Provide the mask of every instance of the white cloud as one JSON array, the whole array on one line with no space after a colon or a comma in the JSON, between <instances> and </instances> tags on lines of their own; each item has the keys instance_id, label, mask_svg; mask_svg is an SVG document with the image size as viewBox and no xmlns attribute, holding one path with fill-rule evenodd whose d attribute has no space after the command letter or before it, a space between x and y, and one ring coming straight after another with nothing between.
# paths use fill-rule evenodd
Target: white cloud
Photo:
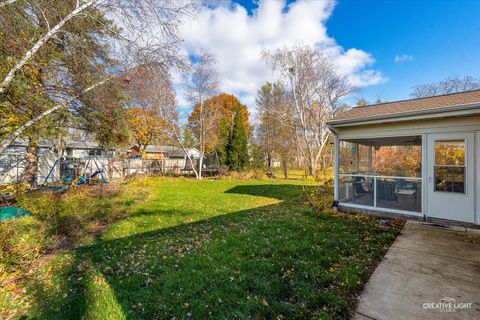
<instances>
[{"instance_id":1,"label":"white cloud","mask_svg":"<svg viewBox=\"0 0 480 320\"><path fill-rule=\"evenodd\" d=\"M254 106L256 92L265 81L272 80L272 73L261 58L261 52L266 49L273 49L285 46L290 46L301 43L313 47L318 47L326 50L338 72L349 77L353 84L362 87L387 81L380 71L372 69L374 58L368 53L360 49L352 48L345 50L327 33L326 22L331 15L335 4L333 0L318 1L299 0L287 6L284 1L265 0L260 2L253 15L249 15L245 8L240 5L224 1L216 7L202 7L196 19L182 26L181 31L184 40L183 49L190 54L197 54L203 49L213 52L218 58L217 68L221 81L221 90L237 95L252 110Z\"/></svg>"},{"instance_id":2,"label":"white cloud","mask_svg":"<svg viewBox=\"0 0 480 320\"><path fill-rule=\"evenodd\" d=\"M401 55L396 55L394 59L395 63L398 63L408 61L413 61L414 59L413 55L408 54L405 54Z\"/></svg>"}]
</instances>

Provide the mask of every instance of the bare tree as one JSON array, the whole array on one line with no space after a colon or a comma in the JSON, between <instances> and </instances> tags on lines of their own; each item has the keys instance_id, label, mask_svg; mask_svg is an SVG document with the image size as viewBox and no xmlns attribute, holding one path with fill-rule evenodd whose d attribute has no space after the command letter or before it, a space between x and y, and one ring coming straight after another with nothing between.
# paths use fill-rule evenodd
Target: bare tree
<instances>
[{"instance_id":1,"label":"bare tree","mask_svg":"<svg viewBox=\"0 0 480 320\"><path fill-rule=\"evenodd\" d=\"M217 91L219 81L218 78L218 74L215 69L215 58L212 54L204 52L200 55L197 62L191 65L191 71L185 75L184 81L185 85L187 98L194 106L198 105L198 112L194 118L190 117L190 122L195 124L195 128L194 133L196 137L200 155L198 173L198 178L201 179L202 175L203 159L206 152L206 140L209 131L215 125L215 117L211 115L211 108L206 108L205 104L206 100L212 97Z\"/></svg>"},{"instance_id":2,"label":"bare tree","mask_svg":"<svg viewBox=\"0 0 480 320\"><path fill-rule=\"evenodd\" d=\"M256 132L259 143L264 154L268 176L273 177L274 175L273 171L274 159L277 150L276 146L282 138L286 138L280 136L281 129L285 124L282 123L282 112L285 105L285 91L282 84L280 82L274 83L268 83L268 82L260 88L257 93L256 103L259 122Z\"/></svg>"},{"instance_id":3,"label":"bare tree","mask_svg":"<svg viewBox=\"0 0 480 320\"><path fill-rule=\"evenodd\" d=\"M70 20L79 15L86 9L94 4L96 0L89 0L84 2L77 1L77 4L75 8L52 28L48 28L49 30L37 40L33 46L25 53L23 55L16 64L12 67L3 80L0 85L0 93L3 93L5 88L13 79L16 72L23 68L23 67L47 42L51 38L60 31L65 24Z\"/></svg>"},{"instance_id":4,"label":"bare tree","mask_svg":"<svg viewBox=\"0 0 480 320\"><path fill-rule=\"evenodd\" d=\"M179 124L179 113L175 98L175 92L173 88L172 83L169 78L164 75L157 74L158 83L157 90L159 103L157 111L160 118L163 122L163 124L183 150L185 157L188 161L197 179L200 178L199 172L196 168L189 147L185 145L184 141L181 134Z\"/></svg>"},{"instance_id":5,"label":"bare tree","mask_svg":"<svg viewBox=\"0 0 480 320\"><path fill-rule=\"evenodd\" d=\"M186 158L189 162L196 177L200 177L195 167L191 152L187 146L185 146L180 133L179 123L179 114L176 103L175 97L175 93L169 72L159 67L151 67L149 68L138 69L129 76L127 90L135 103L141 104L143 108L147 108L150 114L153 114L156 121L157 131L162 131L171 136L183 150Z\"/></svg>"},{"instance_id":6,"label":"bare tree","mask_svg":"<svg viewBox=\"0 0 480 320\"><path fill-rule=\"evenodd\" d=\"M178 54L180 40L178 36L178 26L186 16L191 14L193 9L192 3L187 1L161 0L141 0L137 1L119 0L86 0L77 2L66 16L53 15L44 17L45 33L36 40L31 48L11 59L15 62L11 68L5 75L1 75L0 94L12 83L16 74L27 64L33 62L35 56L43 47L48 46L53 39L61 41L57 36L68 37L68 31L65 27L73 19L96 19L96 12L102 12L115 21L116 28L110 27L112 37L104 39L104 43L110 43L111 57L117 60L117 66L107 73L98 72L97 77L93 79L82 88L75 84L62 83L62 94L56 98L57 104L20 126L5 139L1 140L0 152L2 152L25 130L51 114L79 102L80 97L99 86L115 78L121 78L133 69L143 66L150 66L159 65L166 69L182 67L183 59ZM37 18L28 16L34 9L43 12L47 3L36 0L12 2L8 9L15 11L22 10L26 19L31 19L33 24L37 23ZM63 74L62 78L67 79L68 75Z\"/></svg>"},{"instance_id":7,"label":"bare tree","mask_svg":"<svg viewBox=\"0 0 480 320\"><path fill-rule=\"evenodd\" d=\"M259 119L259 124L257 127L257 136L260 145L265 157L267 172L267 176L272 177L274 176L273 167L274 148L273 143L277 136L278 124L275 110L273 101L275 96L274 92L274 84L267 83L258 90L256 100L257 112Z\"/></svg>"},{"instance_id":8,"label":"bare tree","mask_svg":"<svg viewBox=\"0 0 480 320\"><path fill-rule=\"evenodd\" d=\"M325 123L331 119L337 107L339 100L355 90L345 77L338 75L324 53L317 49L313 49L307 46L295 46L297 47L278 49L273 52L264 52L264 57L273 70L277 72L289 85L290 94L292 98L291 106L293 109L291 122L295 124L296 138L300 146L299 150L307 165L306 172L313 176L317 170L320 158L329 140L330 132Z\"/></svg>"},{"instance_id":9,"label":"bare tree","mask_svg":"<svg viewBox=\"0 0 480 320\"><path fill-rule=\"evenodd\" d=\"M466 76L462 78L460 77L449 77L444 80L427 84L419 85L414 86L411 95L412 98L421 98L454 93L475 90L480 90L480 78L475 78L471 76Z\"/></svg>"},{"instance_id":10,"label":"bare tree","mask_svg":"<svg viewBox=\"0 0 480 320\"><path fill-rule=\"evenodd\" d=\"M275 159L280 160L284 178L288 179L288 168L293 158L296 151L295 138L295 123L292 122L292 110L289 106L289 98L285 90L285 86L279 81L274 83L267 83L258 91L256 100L258 117L259 122L257 126L257 138L265 157L268 176L274 176L273 172L274 162Z\"/></svg>"},{"instance_id":11,"label":"bare tree","mask_svg":"<svg viewBox=\"0 0 480 320\"><path fill-rule=\"evenodd\" d=\"M159 1L151 0L132 1L122 0L79 0L69 13L58 21L50 28L50 22L45 18L47 26L47 32L39 37L39 38L28 51L23 54L5 76L0 85L0 93L4 92L6 86L10 84L14 77L16 72L22 69L47 42L58 33L63 30L64 26L71 20L75 18L83 18L92 17L94 12L87 10L93 7L101 12L107 13L112 16L123 29L125 34L122 34L117 31L120 38L129 42L137 48L148 44L150 48L155 39L155 33L148 32L151 27L152 22L157 23L158 28L164 36L175 36L175 30L180 18L179 15L188 13L192 5L187 2L176 2L172 0L163 0ZM137 49L135 56L147 54ZM34 6L41 9L37 1L33 0ZM17 1L6 1L2 6L16 2ZM140 29L144 35L138 33ZM132 54L131 49L128 53Z\"/></svg>"}]
</instances>

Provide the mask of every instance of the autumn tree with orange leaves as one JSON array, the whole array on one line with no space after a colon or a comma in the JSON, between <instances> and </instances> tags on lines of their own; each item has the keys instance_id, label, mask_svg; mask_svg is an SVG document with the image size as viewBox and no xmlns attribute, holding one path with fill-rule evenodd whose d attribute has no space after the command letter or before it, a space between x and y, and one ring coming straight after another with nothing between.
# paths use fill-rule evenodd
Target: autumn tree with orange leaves
<instances>
[{"instance_id":1,"label":"autumn tree with orange leaves","mask_svg":"<svg viewBox=\"0 0 480 320\"><path fill-rule=\"evenodd\" d=\"M207 129L205 143L205 152L214 152L218 153L220 164L226 164L226 149L229 137L233 127L234 119L236 113L239 109L243 115L243 120L249 137L254 127L249 122L249 114L247 106L241 103L235 95L226 93L222 93L205 100L203 107L203 111L210 120L211 125ZM195 136L199 136L199 121L200 105L196 104L189 118L188 126Z\"/></svg>"},{"instance_id":2,"label":"autumn tree with orange leaves","mask_svg":"<svg viewBox=\"0 0 480 320\"><path fill-rule=\"evenodd\" d=\"M142 155L144 154L147 146L152 143L167 145L172 144L173 140L172 133L172 125L176 127L178 120L175 109L175 96L170 78L164 70L157 68L151 69L149 68L137 69L129 78L127 90L131 103L128 113L128 122L132 137L134 141L138 146ZM166 113L173 114L173 116L165 117Z\"/></svg>"},{"instance_id":3,"label":"autumn tree with orange leaves","mask_svg":"<svg viewBox=\"0 0 480 320\"><path fill-rule=\"evenodd\" d=\"M138 107L134 107L128 110L128 121L129 127L131 131L132 137L139 148L143 157L147 146L157 137L161 134L161 120L153 114L152 110L146 108Z\"/></svg>"},{"instance_id":4,"label":"autumn tree with orange leaves","mask_svg":"<svg viewBox=\"0 0 480 320\"><path fill-rule=\"evenodd\" d=\"M406 176L419 177L421 173L421 145L413 145L411 146L383 146L374 151L374 160L373 158L374 171L381 175L394 176Z\"/></svg>"}]
</instances>

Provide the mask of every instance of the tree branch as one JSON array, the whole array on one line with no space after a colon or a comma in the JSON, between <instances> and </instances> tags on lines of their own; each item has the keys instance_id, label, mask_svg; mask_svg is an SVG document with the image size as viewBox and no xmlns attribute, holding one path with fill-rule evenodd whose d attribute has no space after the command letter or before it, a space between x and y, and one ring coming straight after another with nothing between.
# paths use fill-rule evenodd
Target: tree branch
<instances>
[{"instance_id":1,"label":"tree branch","mask_svg":"<svg viewBox=\"0 0 480 320\"><path fill-rule=\"evenodd\" d=\"M41 120L51 114L59 110L68 106L72 102L77 99L82 95L111 80L115 76L113 75L106 78L85 89L78 95L65 101L65 102L57 104L57 105L45 111L39 115L32 119L28 121L16 130L11 136L1 143L0 148L0 153L4 153L5 151L25 130Z\"/></svg>"},{"instance_id":2,"label":"tree branch","mask_svg":"<svg viewBox=\"0 0 480 320\"><path fill-rule=\"evenodd\" d=\"M0 8L14 3L18 0L8 0L0 3Z\"/></svg>"},{"instance_id":3,"label":"tree branch","mask_svg":"<svg viewBox=\"0 0 480 320\"><path fill-rule=\"evenodd\" d=\"M4 92L5 88L13 79L16 72L23 68L23 67L38 51L47 41L60 31L63 26L70 20L78 15L84 10L91 6L99 0L88 0L82 5L77 7L71 12L66 16L56 25L38 40L30 50L26 52L22 59L10 70L0 85L0 93Z\"/></svg>"}]
</instances>

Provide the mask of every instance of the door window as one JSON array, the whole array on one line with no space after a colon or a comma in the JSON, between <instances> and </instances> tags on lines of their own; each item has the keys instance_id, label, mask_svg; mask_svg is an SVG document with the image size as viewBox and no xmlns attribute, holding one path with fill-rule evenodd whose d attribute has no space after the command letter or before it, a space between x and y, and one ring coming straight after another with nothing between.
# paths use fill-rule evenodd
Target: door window
<instances>
[{"instance_id":1,"label":"door window","mask_svg":"<svg viewBox=\"0 0 480 320\"><path fill-rule=\"evenodd\" d=\"M434 171L435 179L434 190L442 192L465 193L465 175L466 171L465 160L465 140L435 140L435 160Z\"/></svg>"}]
</instances>

